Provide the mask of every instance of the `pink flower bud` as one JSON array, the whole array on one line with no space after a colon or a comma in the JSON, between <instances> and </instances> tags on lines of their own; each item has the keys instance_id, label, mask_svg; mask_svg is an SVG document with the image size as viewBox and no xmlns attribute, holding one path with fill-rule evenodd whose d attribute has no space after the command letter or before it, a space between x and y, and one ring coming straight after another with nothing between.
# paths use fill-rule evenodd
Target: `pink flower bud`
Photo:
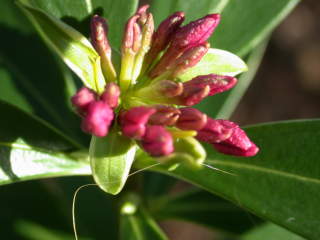
<instances>
[{"instance_id":1,"label":"pink flower bud","mask_svg":"<svg viewBox=\"0 0 320 240\"><path fill-rule=\"evenodd\" d=\"M106 22L105 19L97 15L94 15L91 20L91 40L94 47L99 54L101 56L106 54L107 58L111 59L111 48L108 41L107 37L108 27Z\"/></svg>"},{"instance_id":2,"label":"pink flower bud","mask_svg":"<svg viewBox=\"0 0 320 240\"><path fill-rule=\"evenodd\" d=\"M207 121L207 115L194 108L180 108L181 113L179 118L176 124L177 127L183 130L199 130L203 128L206 125Z\"/></svg>"},{"instance_id":3,"label":"pink flower bud","mask_svg":"<svg viewBox=\"0 0 320 240\"><path fill-rule=\"evenodd\" d=\"M172 75L174 78L180 75L186 71L187 69L192 67L196 65L202 58L207 52L210 47L210 43L205 42L195 46L188 49L177 59L172 68L174 69Z\"/></svg>"},{"instance_id":4,"label":"pink flower bud","mask_svg":"<svg viewBox=\"0 0 320 240\"><path fill-rule=\"evenodd\" d=\"M240 128L238 127L239 128L235 128L231 136L227 139L226 140L219 143L214 143L213 145L216 150L220 152L225 154L237 156L250 157L255 155L258 153L259 149L247 136L245 132Z\"/></svg>"},{"instance_id":5,"label":"pink flower bud","mask_svg":"<svg viewBox=\"0 0 320 240\"><path fill-rule=\"evenodd\" d=\"M116 108L118 106L119 102L120 90L119 86L115 83L111 82L106 84L105 89L101 96L101 100L107 104L112 108Z\"/></svg>"},{"instance_id":6,"label":"pink flower bud","mask_svg":"<svg viewBox=\"0 0 320 240\"><path fill-rule=\"evenodd\" d=\"M208 117L206 125L203 128L199 130L197 135L196 138L200 141L206 142L212 144L221 142L227 139L231 136L234 129L239 127L238 125L234 123L227 120L216 120Z\"/></svg>"},{"instance_id":7,"label":"pink flower bud","mask_svg":"<svg viewBox=\"0 0 320 240\"><path fill-rule=\"evenodd\" d=\"M184 82L184 87L188 88L189 87L193 87L197 86L198 87L202 87L209 86L210 90L208 96L211 96L228 90L233 87L234 87L237 82L237 79L233 77L229 76L224 76L212 74L208 74L210 75L204 75L198 76L189 81L185 83Z\"/></svg>"},{"instance_id":8,"label":"pink flower bud","mask_svg":"<svg viewBox=\"0 0 320 240\"><path fill-rule=\"evenodd\" d=\"M249 139L244 131L236 124L230 121L226 120L216 120L209 118L205 127L201 129L198 133L196 137L198 140L206 142L212 144L216 150L222 153L230 155L241 156L247 156L245 157L254 156L260 149Z\"/></svg>"},{"instance_id":9,"label":"pink flower bud","mask_svg":"<svg viewBox=\"0 0 320 240\"><path fill-rule=\"evenodd\" d=\"M187 106L192 106L199 103L200 102L206 97L207 97L210 91L210 87L208 86L201 86L183 83L183 93L179 96L176 98L178 99L177 104Z\"/></svg>"},{"instance_id":10,"label":"pink flower bud","mask_svg":"<svg viewBox=\"0 0 320 240\"><path fill-rule=\"evenodd\" d=\"M175 124L178 119L180 114L180 110L176 108L160 105L159 106L155 106L156 112L153 114L151 116L148 122L149 124L154 125L163 125L170 126Z\"/></svg>"},{"instance_id":11,"label":"pink flower bud","mask_svg":"<svg viewBox=\"0 0 320 240\"><path fill-rule=\"evenodd\" d=\"M176 12L170 16L162 22L160 24L153 36L153 40L151 48L148 57L148 59L154 59L161 51L165 49L171 40L173 35L177 31L184 20L184 13L182 12Z\"/></svg>"},{"instance_id":12,"label":"pink flower bud","mask_svg":"<svg viewBox=\"0 0 320 240\"><path fill-rule=\"evenodd\" d=\"M152 126L148 126L146 130L146 132L141 141L143 149L152 156L157 157L164 156L168 155L174 151L173 140L173 139L170 133L162 126L159 126L156 125Z\"/></svg>"},{"instance_id":13,"label":"pink flower bud","mask_svg":"<svg viewBox=\"0 0 320 240\"><path fill-rule=\"evenodd\" d=\"M153 108L147 107L140 106L142 107L135 107L130 109L126 112L122 113L120 116L120 123L122 127L122 132L125 136L136 139L141 139L142 136L144 136L147 122L148 122L150 116L157 111Z\"/></svg>"},{"instance_id":14,"label":"pink flower bud","mask_svg":"<svg viewBox=\"0 0 320 240\"><path fill-rule=\"evenodd\" d=\"M162 80L157 83L156 87L155 87L160 94L166 97L174 97L182 94L183 90L183 84L179 82L176 82L168 80Z\"/></svg>"},{"instance_id":15,"label":"pink flower bud","mask_svg":"<svg viewBox=\"0 0 320 240\"><path fill-rule=\"evenodd\" d=\"M78 113L82 115L86 113L88 107L91 102L95 101L96 97L96 94L91 90L86 87L82 87L82 88L78 90L76 94L71 98L71 101L73 105L77 109Z\"/></svg>"},{"instance_id":16,"label":"pink flower bud","mask_svg":"<svg viewBox=\"0 0 320 240\"><path fill-rule=\"evenodd\" d=\"M123 53L130 50L134 53L135 53L139 50L141 43L141 30L137 22L140 16L138 15L134 15L128 20L125 29L124 36L122 46L122 53Z\"/></svg>"},{"instance_id":17,"label":"pink flower bud","mask_svg":"<svg viewBox=\"0 0 320 240\"><path fill-rule=\"evenodd\" d=\"M219 23L220 19L220 15L218 14L211 14L204 17L189 23L178 30L174 36L172 42L172 47L175 48L183 48L187 47L189 48L196 45L203 43L208 39L215 29L216 27Z\"/></svg>"},{"instance_id":18,"label":"pink flower bud","mask_svg":"<svg viewBox=\"0 0 320 240\"><path fill-rule=\"evenodd\" d=\"M101 101L95 101L90 103L87 110L87 114L84 118L82 122L82 130L85 132L89 133L98 137L103 137L107 135L110 126L114 117L114 115L112 109L105 103Z\"/></svg>"}]
</instances>

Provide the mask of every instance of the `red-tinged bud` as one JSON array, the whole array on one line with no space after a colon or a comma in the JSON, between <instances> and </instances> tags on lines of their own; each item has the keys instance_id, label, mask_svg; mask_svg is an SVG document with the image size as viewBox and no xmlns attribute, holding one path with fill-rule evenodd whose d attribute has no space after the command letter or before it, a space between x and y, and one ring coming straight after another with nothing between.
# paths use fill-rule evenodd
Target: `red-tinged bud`
<instances>
[{"instance_id":1,"label":"red-tinged bud","mask_svg":"<svg viewBox=\"0 0 320 240\"><path fill-rule=\"evenodd\" d=\"M152 156L157 157L163 156L167 156L168 155L174 151L173 140L173 139L170 133L162 126L159 126L156 125L152 126L148 126L146 130L146 132L141 142L142 146L143 149Z\"/></svg>"},{"instance_id":2,"label":"red-tinged bud","mask_svg":"<svg viewBox=\"0 0 320 240\"><path fill-rule=\"evenodd\" d=\"M258 153L259 149L248 137L244 131L240 128L238 127L233 130L233 131L231 136L227 139L219 143L214 143L213 145L216 150L222 153L229 155L248 157L254 156Z\"/></svg>"},{"instance_id":3,"label":"red-tinged bud","mask_svg":"<svg viewBox=\"0 0 320 240\"><path fill-rule=\"evenodd\" d=\"M184 13L182 12L177 12L170 16L162 22L160 24L153 36L153 40L152 45L150 51L147 58L153 60L157 55L167 47L171 40L174 33L177 31L184 20Z\"/></svg>"},{"instance_id":4,"label":"red-tinged bud","mask_svg":"<svg viewBox=\"0 0 320 240\"><path fill-rule=\"evenodd\" d=\"M236 82L237 84L237 79L233 77L229 76L222 76L220 75L210 74L208 75L204 75L198 76L189 81L185 83L184 82L184 87L192 87L196 86L201 87L209 86L210 90L208 95L210 96L226 91L235 86Z\"/></svg>"},{"instance_id":5,"label":"red-tinged bud","mask_svg":"<svg viewBox=\"0 0 320 240\"><path fill-rule=\"evenodd\" d=\"M111 108L105 103L101 101L94 101L89 104L87 111L87 113L82 122L82 129L83 131L91 134L98 137L103 137L107 135L110 126L114 117L114 114Z\"/></svg>"},{"instance_id":6,"label":"red-tinged bud","mask_svg":"<svg viewBox=\"0 0 320 240\"><path fill-rule=\"evenodd\" d=\"M86 87L82 87L82 88L78 90L76 94L71 98L71 101L73 105L77 110L78 113L82 115L86 113L88 107L91 102L95 101L96 97L97 97L95 93L91 90Z\"/></svg>"},{"instance_id":7,"label":"red-tinged bud","mask_svg":"<svg viewBox=\"0 0 320 240\"><path fill-rule=\"evenodd\" d=\"M147 9L148 11L149 5L148 6L147 4L142 6L137 10L136 15L139 15L139 22L142 26L143 25L146 23L148 16Z\"/></svg>"},{"instance_id":8,"label":"red-tinged bud","mask_svg":"<svg viewBox=\"0 0 320 240\"><path fill-rule=\"evenodd\" d=\"M226 120L217 120L209 118L208 117L206 125L200 130L199 130L197 135L196 138L200 141L206 142L211 144L215 143L219 143L226 140L226 139L230 138L234 130L235 129L240 127L236 124L230 121Z\"/></svg>"},{"instance_id":9,"label":"red-tinged bud","mask_svg":"<svg viewBox=\"0 0 320 240\"><path fill-rule=\"evenodd\" d=\"M183 90L183 84L179 82L176 82L168 80L162 80L157 83L155 87L160 94L166 97L174 97L182 94Z\"/></svg>"},{"instance_id":10,"label":"red-tinged bud","mask_svg":"<svg viewBox=\"0 0 320 240\"><path fill-rule=\"evenodd\" d=\"M122 128L122 132L125 136L136 139L141 139L141 137L143 137L145 133L146 125L151 115L157 111L153 108L140 106L142 107L135 107L130 109L126 112L122 113L120 117L120 121Z\"/></svg>"},{"instance_id":11,"label":"red-tinged bud","mask_svg":"<svg viewBox=\"0 0 320 240\"><path fill-rule=\"evenodd\" d=\"M160 105L159 106L155 106L156 112L153 114L151 116L148 122L149 124L154 125L160 125L171 126L175 124L178 119L180 114L180 110L176 108Z\"/></svg>"},{"instance_id":12,"label":"red-tinged bud","mask_svg":"<svg viewBox=\"0 0 320 240\"><path fill-rule=\"evenodd\" d=\"M204 17L189 23L178 30L174 36L172 42L172 48L189 48L196 45L200 44L206 41L211 35L219 23L220 19L220 15L218 14L211 14Z\"/></svg>"},{"instance_id":13,"label":"red-tinged bud","mask_svg":"<svg viewBox=\"0 0 320 240\"><path fill-rule=\"evenodd\" d=\"M119 86L115 83L111 82L112 83L107 83L105 87L105 90L101 96L101 100L107 104L112 108L116 108L119 104L120 90Z\"/></svg>"},{"instance_id":14,"label":"red-tinged bud","mask_svg":"<svg viewBox=\"0 0 320 240\"><path fill-rule=\"evenodd\" d=\"M190 85L186 85L185 82L183 88L183 92L180 96L176 97L178 98L177 104L187 106L192 106L199 103L200 102L206 97L208 96L210 89L210 87L208 86L204 86Z\"/></svg>"},{"instance_id":15,"label":"red-tinged bud","mask_svg":"<svg viewBox=\"0 0 320 240\"><path fill-rule=\"evenodd\" d=\"M199 130L203 128L206 125L207 121L207 115L194 108L180 108L181 113L179 118L175 126L183 130Z\"/></svg>"},{"instance_id":16,"label":"red-tinged bud","mask_svg":"<svg viewBox=\"0 0 320 240\"><path fill-rule=\"evenodd\" d=\"M111 59L111 48L108 41L107 37L108 27L106 22L105 19L97 15L94 15L91 20L91 40L94 47L99 54L100 55L104 55L104 54L109 58Z\"/></svg>"},{"instance_id":17,"label":"red-tinged bud","mask_svg":"<svg viewBox=\"0 0 320 240\"><path fill-rule=\"evenodd\" d=\"M202 58L207 52L210 47L210 43L206 42L190 48L183 53L176 61L173 67L172 66L173 70L172 77L176 77L180 75L186 71L187 69L192 67L196 65Z\"/></svg>"},{"instance_id":18,"label":"red-tinged bud","mask_svg":"<svg viewBox=\"0 0 320 240\"><path fill-rule=\"evenodd\" d=\"M125 30L122 46L122 52L123 54L127 51L130 50L133 52L131 53L135 53L139 50L141 42L141 30L137 22L140 16L138 15L133 15L128 21L126 25Z\"/></svg>"}]
</instances>

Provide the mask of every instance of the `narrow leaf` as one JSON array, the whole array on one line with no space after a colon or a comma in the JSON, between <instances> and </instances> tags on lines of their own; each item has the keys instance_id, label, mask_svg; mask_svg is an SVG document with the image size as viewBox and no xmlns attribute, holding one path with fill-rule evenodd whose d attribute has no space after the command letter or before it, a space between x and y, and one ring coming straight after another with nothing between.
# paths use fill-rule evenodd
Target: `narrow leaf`
<instances>
[{"instance_id":1,"label":"narrow leaf","mask_svg":"<svg viewBox=\"0 0 320 240\"><path fill-rule=\"evenodd\" d=\"M320 197L320 164L319 160L320 148L318 149L320 120L283 122L254 126L246 130L251 139L260 147L261 151L257 156L250 158L240 158L219 154L213 151L211 145L207 150L209 158L206 163L226 172L216 171L206 167L196 171L182 165L173 171L167 171L162 167L151 168L187 181L225 198L263 218L278 224L308 239L317 239L320 234L319 227L320 222L318 204ZM147 160L142 158L139 163Z\"/></svg>"},{"instance_id":2,"label":"narrow leaf","mask_svg":"<svg viewBox=\"0 0 320 240\"><path fill-rule=\"evenodd\" d=\"M129 174L130 169L135 156L136 147L134 143L129 139L120 135L115 126L114 126L112 131L106 137L102 138L92 137L92 139L89 152L90 152L90 160L92 172L94 178L99 187L103 190L108 193L114 194L118 194L123 188Z\"/></svg>"},{"instance_id":3,"label":"narrow leaf","mask_svg":"<svg viewBox=\"0 0 320 240\"><path fill-rule=\"evenodd\" d=\"M187 81L197 76L202 75L213 74L222 75L235 76L243 72L248 70L246 64L237 56L227 51L222 50L218 49L210 48L206 54L197 65L189 69L183 74L178 78L183 81Z\"/></svg>"},{"instance_id":4,"label":"narrow leaf","mask_svg":"<svg viewBox=\"0 0 320 240\"><path fill-rule=\"evenodd\" d=\"M103 91L104 85L104 79L101 71L100 62L100 58L88 40L80 33L53 16L51 16L39 9L35 8L30 5L28 0L20 0L18 4L28 17L44 40L64 61L79 77L87 87L94 89L100 92Z\"/></svg>"},{"instance_id":5,"label":"narrow leaf","mask_svg":"<svg viewBox=\"0 0 320 240\"><path fill-rule=\"evenodd\" d=\"M67 152L81 148L81 147L46 123L34 117L32 117L18 109L6 103L0 102L0 110L4 113L0 120L0 184L6 184L19 181L58 176L90 174L90 170L87 162L78 161L68 155Z\"/></svg>"}]
</instances>

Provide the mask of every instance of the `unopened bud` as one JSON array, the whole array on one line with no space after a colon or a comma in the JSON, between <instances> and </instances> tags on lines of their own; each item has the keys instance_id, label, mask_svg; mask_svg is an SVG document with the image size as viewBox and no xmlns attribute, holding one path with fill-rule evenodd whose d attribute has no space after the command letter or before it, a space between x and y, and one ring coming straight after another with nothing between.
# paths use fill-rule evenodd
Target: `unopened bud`
<instances>
[{"instance_id":1,"label":"unopened bud","mask_svg":"<svg viewBox=\"0 0 320 240\"><path fill-rule=\"evenodd\" d=\"M153 40L151 48L147 59L151 61L157 57L157 55L167 47L176 31L177 31L184 20L184 13L182 12L177 12L170 16L162 22L160 24L153 36Z\"/></svg>"},{"instance_id":2,"label":"unopened bud","mask_svg":"<svg viewBox=\"0 0 320 240\"><path fill-rule=\"evenodd\" d=\"M220 15L218 14L211 14L204 17L191 22L188 24L179 29L175 35L174 36L172 42L172 48L184 48L188 47L189 48L196 45L203 43L208 39L215 29L218 24L219 24L220 19Z\"/></svg>"},{"instance_id":3,"label":"unopened bud","mask_svg":"<svg viewBox=\"0 0 320 240\"><path fill-rule=\"evenodd\" d=\"M172 77L176 78L178 76L182 74L188 69L196 65L202 58L207 52L210 47L209 43L206 42L188 49L177 59L173 67L173 70Z\"/></svg>"},{"instance_id":4,"label":"unopened bud","mask_svg":"<svg viewBox=\"0 0 320 240\"><path fill-rule=\"evenodd\" d=\"M259 149L247 136L246 134L241 128L237 127L238 128L235 128L231 136L227 139L226 140L219 143L214 143L213 145L216 150L220 152L225 154L237 156L250 157L255 155L258 153Z\"/></svg>"},{"instance_id":5,"label":"unopened bud","mask_svg":"<svg viewBox=\"0 0 320 240\"><path fill-rule=\"evenodd\" d=\"M124 54L128 51L131 51L131 53L134 53L138 51L140 47L141 41L141 30L137 22L139 15L133 15L128 21L125 28L124 36L122 46L122 54Z\"/></svg>"},{"instance_id":6,"label":"unopened bud","mask_svg":"<svg viewBox=\"0 0 320 240\"><path fill-rule=\"evenodd\" d=\"M174 97L179 95L182 94L183 90L183 84L179 82L175 82L170 80L163 80L156 83L155 89L162 95L166 97Z\"/></svg>"},{"instance_id":7,"label":"unopened bud","mask_svg":"<svg viewBox=\"0 0 320 240\"><path fill-rule=\"evenodd\" d=\"M82 122L82 129L83 131L91 134L98 137L103 137L107 135L114 116L112 109L105 103L101 101L95 101L90 103L87 109L87 113Z\"/></svg>"},{"instance_id":8,"label":"unopened bud","mask_svg":"<svg viewBox=\"0 0 320 240\"><path fill-rule=\"evenodd\" d=\"M232 134L234 129L240 126L230 121L226 120L217 120L209 118L208 117L206 125L203 128L199 130L197 135L196 138L200 141L206 142L212 144L221 142L229 138Z\"/></svg>"},{"instance_id":9,"label":"unopened bud","mask_svg":"<svg viewBox=\"0 0 320 240\"><path fill-rule=\"evenodd\" d=\"M199 130L203 128L206 125L207 121L207 115L194 108L180 108L181 113L178 120L176 124L177 127L183 130Z\"/></svg>"},{"instance_id":10,"label":"unopened bud","mask_svg":"<svg viewBox=\"0 0 320 240\"><path fill-rule=\"evenodd\" d=\"M91 102L95 101L96 97L96 95L93 91L86 87L82 87L82 88L78 90L76 94L71 98L71 101L73 105L77 110L78 113L82 115L86 113L88 107Z\"/></svg>"},{"instance_id":11,"label":"unopened bud","mask_svg":"<svg viewBox=\"0 0 320 240\"><path fill-rule=\"evenodd\" d=\"M147 107L140 106L142 107L135 107L130 109L126 112L122 113L120 116L120 121L122 128L122 132L125 136L136 139L141 139L141 137L143 137L145 133L146 125L151 115L157 111L153 108Z\"/></svg>"},{"instance_id":12,"label":"unopened bud","mask_svg":"<svg viewBox=\"0 0 320 240\"><path fill-rule=\"evenodd\" d=\"M101 58L101 66L105 77L109 82L115 81L116 75L116 73L112 63L111 57L111 53L112 51L107 38L108 27L106 22L105 19L97 15L94 15L91 20L91 40L94 47L100 56Z\"/></svg>"},{"instance_id":13,"label":"unopened bud","mask_svg":"<svg viewBox=\"0 0 320 240\"><path fill-rule=\"evenodd\" d=\"M178 98L178 104L181 105L188 106L192 106L199 103L200 102L206 97L208 96L210 89L210 87L208 86L187 85L184 82L183 87L183 92L180 96L176 97Z\"/></svg>"},{"instance_id":14,"label":"unopened bud","mask_svg":"<svg viewBox=\"0 0 320 240\"><path fill-rule=\"evenodd\" d=\"M105 90L101 96L101 100L106 103L112 108L116 108L119 104L120 90L119 86L115 83L111 82L112 83L107 83L105 87Z\"/></svg>"},{"instance_id":15,"label":"unopened bud","mask_svg":"<svg viewBox=\"0 0 320 240\"><path fill-rule=\"evenodd\" d=\"M154 126L147 126L146 132L141 141L142 147L146 152L155 157L166 156L173 152L174 151L173 140L173 139L170 133L162 126L152 125Z\"/></svg>"},{"instance_id":16,"label":"unopened bud","mask_svg":"<svg viewBox=\"0 0 320 240\"><path fill-rule=\"evenodd\" d=\"M196 87L194 86L202 87L209 86L210 90L208 95L211 96L228 90L233 87L234 87L237 82L237 79L233 77L229 76L224 76L212 74L208 74L210 75L204 75L198 76L189 81L185 83L184 82L184 87Z\"/></svg>"},{"instance_id":17,"label":"unopened bud","mask_svg":"<svg viewBox=\"0 0 320 240\"><path fill-rule=\"evenodd\" d=\"M155 106L156 112L153 114L151 116L148 123L152 125L161 125L170 126L175 124L178 119L180 114L180 110L176 108L160 105L159 106Z\"/></svg>"}]
</instances>

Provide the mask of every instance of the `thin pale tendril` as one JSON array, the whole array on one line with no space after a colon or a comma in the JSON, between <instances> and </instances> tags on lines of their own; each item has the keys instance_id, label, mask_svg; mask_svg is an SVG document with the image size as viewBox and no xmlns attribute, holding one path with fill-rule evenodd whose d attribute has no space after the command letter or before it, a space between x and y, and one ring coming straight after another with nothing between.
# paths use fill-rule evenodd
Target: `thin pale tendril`
<instances>
[{"instance_id":1,"label":"thin pale tendril","mask_svg":"<svg viewBox=\"0 0 320 240\"><path fill-rule=\"evenodd\" d=\"M207 164L203 163L200 164L202 165L210 169L211 169L221 172L234 176L238 176L236 174L232 173L219 169Z\"/></svg>"},{"instance_id":2,"label":"thin pale tendril","mask_svg":"<svg viewBox=\"0 0 320 240\"><path fill-rule=\"evenodd\" d=\"M75 211L75 205L77 196L80 190L86 187L93 186L99 186L96 184L91 183L93 184L86 184L81 186L77 188L73 195L72 206L72 222L75 239L76 240L78 240L77 227L76 228ZM134 175L151 168L156 166L162 163L156 163L154 164L153 164L138 170L128 175L128 178ZM114 182L110 182L110 183L114 183L119 181L112 181Z\"/></svg>"}]
</instances>

